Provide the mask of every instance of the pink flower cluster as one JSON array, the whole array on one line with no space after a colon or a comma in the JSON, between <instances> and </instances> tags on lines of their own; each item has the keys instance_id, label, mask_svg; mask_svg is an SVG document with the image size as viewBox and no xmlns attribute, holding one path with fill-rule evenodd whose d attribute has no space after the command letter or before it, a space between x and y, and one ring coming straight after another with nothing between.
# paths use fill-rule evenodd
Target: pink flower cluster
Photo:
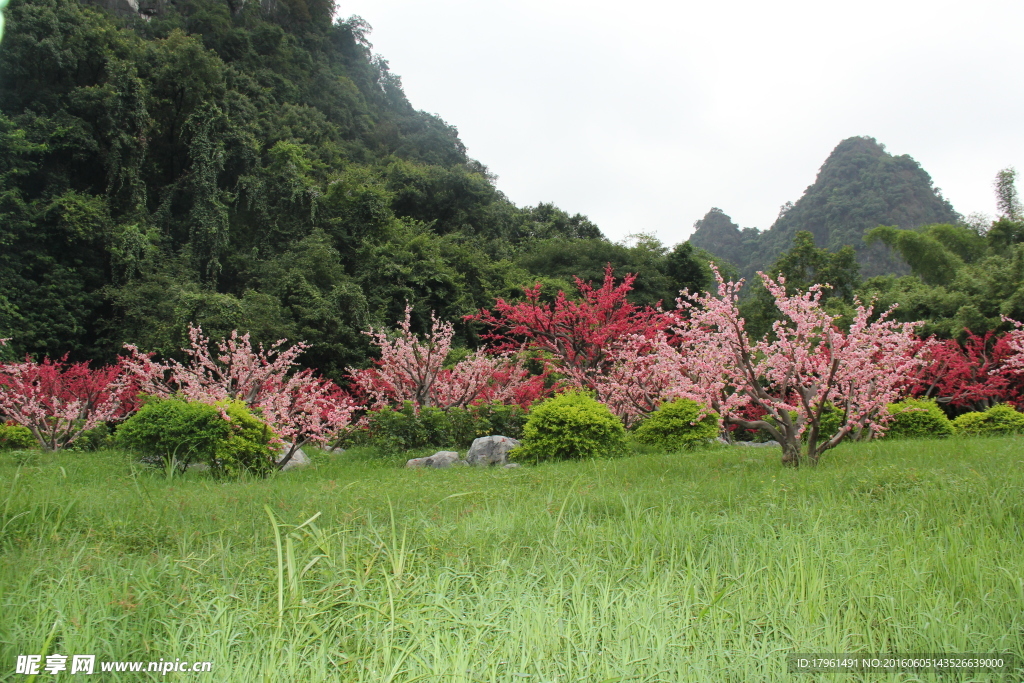
<instances>
[{"instance_id":1,"label":"pink flower cluster","mask_svg":"<svg viewBox=\"0 0 1024 683\"><path fill-rule=\"evenodd\" d=\"M430 331L421 339L411 329L411 306L406 306L404 319L398 323L398 330L392 334L372 328L366 333L381 352L381 358L369 369L348 369L354 385L367 397L371 408L376 409L411 402L415 407L464 408L474 404L493 401L505 403L529 404L543 388L543 378L531 377L511 351L489 354L482 350L474 351L448 369L444 366L451 349L454 330L452 323L439 321L432 313Z\"/></svg>"}]
</instances>

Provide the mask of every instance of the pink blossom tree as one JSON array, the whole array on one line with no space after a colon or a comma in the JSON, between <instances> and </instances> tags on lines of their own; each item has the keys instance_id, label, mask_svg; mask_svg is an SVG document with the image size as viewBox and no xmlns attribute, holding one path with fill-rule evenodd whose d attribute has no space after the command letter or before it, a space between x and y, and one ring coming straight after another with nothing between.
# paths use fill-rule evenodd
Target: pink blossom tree
<instances>
[{"instance_id":1,"label":"pink blossom tree","mask_svg":"<svg viewBox=\"0 0 1024 683\"><path fill-rule=\"evenodd\" d=\"M381 357L372 368L360 370L353 368L348 369L353 382L368 398L373 409L410 402L416 407L461 408L487 401L515 403L532 400L544 387L531 377L511 351L490 355L481 349L471 353L450 368L444 367L454 334L454 325L431 316L431 329L422 340L411 329L411 306L406 306L404 317L395 333L371 329L366 333L380 351Z\"/></svg>"},{"instance_id":2,"label":"pink blossom tree","mask_svg":"<svg viewBox=\"0 0 1024 683\"><path fill-rule=\"evenodd\" d=\"M217 355L212 354L210 339L202 333L201 327L189 327L190 346L184 350L188 360L184 365L173 359L159 364L132 344L125 345L131 354L124 361L136 379L141 391L159 396L179 395L189 400L213 404L228 399L241 400L261 414L263 418L288 445L278 462L279 468L287 464L302 446L310 442L325 447L351 420L352 413L357 409L350 397L333 382L317 376L309 369L296 372L297 359L308 346L302 341L284 349L285 339L279 340L268 349L261 345L254 347L248 334L240 335L235 330L227 338L216 343Z\"/></svg>"},{"instance_id":3,"label":"pink blossom tree","mask_svg":"<svg viewBox=\"0 0 1024 683\"><path fill-rule=\"evenodd\" d=\"M847 434L882 434L888 419L886 405L896 399L922 360L913 353L920 345L913 332L920 323L898 323L889 319L892 308L873 321L873 307L858 303L849 332L842 332L821 305L821 286L814 285L805 293L787 296L782 275L776 280L759 273L783 317L773 325L773 333L754 343L748 337L736 302L741 283L726 283L715 269L719 294L683 295L678 306L689 314L678 330L683 340L679 350L686 356L691 378L702 384L710 406L719 411L727 422L748 429L764 429L783 446L783 462L797 467L804 458L814 465L825 450L835 447ZM822 416L829 407L841 413L840 427L832 434L822 433ZM764 419L746 420L734 409L747 403L765 412Z\"/></svg>"},{"instance_id":4,"label":"pink blossom tree","mask_svg":"<svg viewBox=\"0 0 1024 683\"><path fill-rule=\"evenodd\" d=\"M0 413L4 418L29 429L43 448L51 451L66 448L87 431L105 422L117 419L132 409L134 394L131 374L120 364L91 370L86 363L68 363L66 358L56 361L45 358L41 363L26 358L25 362L0 364Z\"/></svg>"}]
</instances>

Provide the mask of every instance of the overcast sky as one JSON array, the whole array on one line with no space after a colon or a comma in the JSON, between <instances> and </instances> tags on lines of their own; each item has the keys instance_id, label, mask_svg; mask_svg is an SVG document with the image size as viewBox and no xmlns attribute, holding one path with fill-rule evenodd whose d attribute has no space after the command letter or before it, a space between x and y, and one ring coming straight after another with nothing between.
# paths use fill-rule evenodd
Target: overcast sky
<instances>
[{"instance_id":1,"label":"overcast sky","mask_svg":"<svg viewBox=\"0 0 1024 683\"><path fill-rule=\"evenodd\" d=\"M719 206L741 226L769 228L785 201L797 201L837 142L854 135L873 136L893 154L909 154L921 164L959 213L996 213L992 182L999 169L1015 165L1024 175L1024 4L1021 0L862 0L853 4L786 0L775 2L604 2L597 0L340 0L339 16L360 15L374 27L369 40L399 76L413 107L437 114L457 128L470 153L498 175L497 187L518 205L552 202L571 213L585 213L614 241L639 232L653 233L668 245L683 241L710 206Z\"/></svg>"}]
</instances>

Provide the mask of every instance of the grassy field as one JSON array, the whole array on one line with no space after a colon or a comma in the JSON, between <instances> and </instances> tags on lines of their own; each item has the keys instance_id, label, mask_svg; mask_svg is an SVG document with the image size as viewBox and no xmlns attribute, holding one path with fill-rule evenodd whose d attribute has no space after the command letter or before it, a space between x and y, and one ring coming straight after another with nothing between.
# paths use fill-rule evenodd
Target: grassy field
<instances>
[{"instance_id":1,"label":"grassy field","mask_svg":"<svg viewBox=\"0 0 1024 683\"><path fill-rule=\"evenodd\" d=\"M1024 649L1024 439L1005 438L850 445L828 452L818 469L783 469L778 449L731 448L680 455L649 454L620 459L498 470L458 469L414 472L355 451L267 480L219 482L199 472L171 478L114 453L0 453L0 681L29 679L14 673L17 654L95 654L98 660L212 660L213 673L97 674L81 680L461 682L1024 680L1018 675L787 674L789 653L1021 653ZM66 672L39 680L77 680Z\"/></svg>"}]
</instances>

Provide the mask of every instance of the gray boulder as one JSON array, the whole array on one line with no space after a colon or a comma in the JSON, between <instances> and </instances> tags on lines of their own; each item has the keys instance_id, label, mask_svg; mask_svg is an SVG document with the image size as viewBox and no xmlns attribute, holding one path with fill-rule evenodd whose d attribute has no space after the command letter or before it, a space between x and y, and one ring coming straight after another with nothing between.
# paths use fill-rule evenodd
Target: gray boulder
<instances>
[{"instance_id":1,"label":"gray boulder","mask_svg":"<svg viewBox=\"0 0 1024 683\"><path fill-rule=\"evenodd\" d=\"M287 463L279 469L288 470L309 465L311 461L306 453L300 448L298 448ZM284 442L275 462L280 463L291 447L292 443Z\"/></svg>"},{"instance_id":2,"label":"gray boulder","mask_svg":"<svg viewBox=\"0 0 1024 683\"><path fill-rule=\"evenodd\" d=\"M434 468L449 468L459 460L459 456L457 452L453 451L442 451L434 454L426 459L426 466Z\"/></svg>"},{"instance_id":3,"label":"gray boulder","mask_svg":"<svg viewBox=\"0 0 1024 683\"><path fill-rule=\"evenodd\" d=\"M406 468L422 468L426 467L435 468L447 468L460 462L458 453L453 451L440 451L428 457L411 459L407 461Z\"/></svg>"},{"instance_id":4,"label":"gray boulder","mask_svg":"<svg viewBox=\"0 0 1024 683\"><path fill-rule=\"evenodd\" d=\"M500 435L492 435L475 439L470 448L465 461L470 465L485 466L499 465L503 467L507 462L507 455L509 451L520 445L520 441Z\"/></svg>"}]
</instances>

